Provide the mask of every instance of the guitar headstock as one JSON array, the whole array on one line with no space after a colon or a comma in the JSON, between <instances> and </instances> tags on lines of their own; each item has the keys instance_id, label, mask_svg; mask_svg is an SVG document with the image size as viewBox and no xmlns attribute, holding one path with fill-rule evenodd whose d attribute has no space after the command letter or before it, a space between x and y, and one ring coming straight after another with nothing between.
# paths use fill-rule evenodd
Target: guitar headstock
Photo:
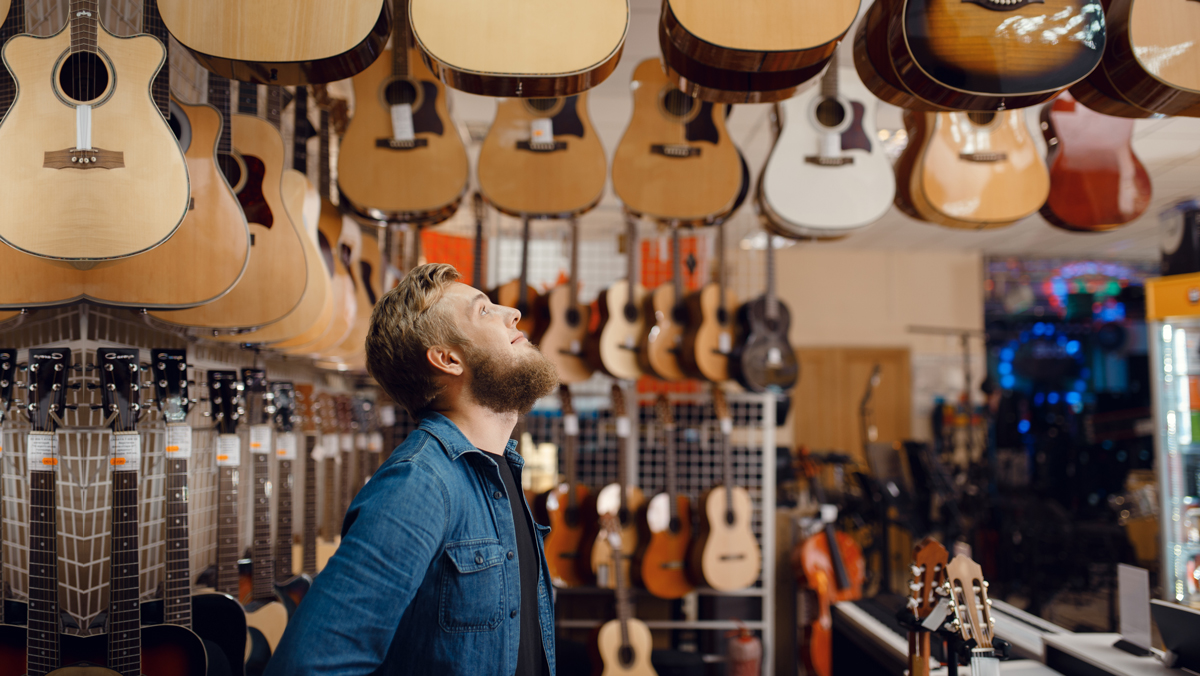
<instances>
[{"instance_id":1,"label":"guitar headstock","mask_svg":"<svg viewBox=\"0 0 1200 676\"><path fill-rule=\"evenodd\" d=\"M97 352L97 367L99 374L101 397L101 407L107 419L111 419L110 426L114 432L123 432L134 431L141 413L140 400L140 350L136 348L100 348Z\"/></svg>"},{"instance_id":2,"label":"guitar headstock","mask_svg":"<svg viewBox=\"0 0 1200 676\"><path fill-rule=\"evenodd\" d=\"M0 349L0 424L6 419L12 405L15 386L15 375L17 368L17 349Z\"/></svg>"},{"instance_id":3,"label":"guitar headstock","mask_svg":"<svg viewBox=\"0 0 1200 676\"><path fill-rule=\"evenodd\" d=\"M302 430L309 433L314 433L318 431L317 420L319 416L314 388L311 384L296 384L294 388L295 404L295 411L301 422Z\"/></svg>"},{"instance_id":4,"label":"guitar headstock","mask_svg":"<svg viewBox=\"0 0 1200 676\"><path fill-rule=\"evenodd\" d=\"M266 424L270 423L270 417L273 412L272 408L269 404L266 374L264 369L242 368L241 374L246 415L249 424L254 425Z\"/></svg>"},{"instance_id":5,"label":"guitar headstock","mask_svg":"<svg viewBox=\"0 0 1200 676\"><path fill-rule=\"evenodd\" d=\"M994 621L990 614L991 602L987 594L988 583L984 579L980 565L968 557L960 554L954 557L946 567L946 582L944 588L948 588L955 618L951 627L960 633L964 641L974 640L979 649L993 649L993 637Z\"/></svg>"},{"instance_id":6,"label":"guitar headstock","mask_svg":"<svg viewBox=\"0 0 1200 676\"><path fill-rule=\"evenodd\" d=\"M336 412L338 429L342 433L348 433L352 432L355 423L354 419L352 398L348 395L340 394L335 397Z\"/></svg>"},{"instance_id":7,"label":"guitar headstock","mask_svg":"<svg viewBox=\"0 0 1200 676\"><path fill-rule=\"evenodd\" d=\"M622 551L622 530L620 518L615 511L599 515L599 524L602 532L609 543L614 553L618 553Z\"/></svg>"},{"instance_id":8,"label":"guitar headstock","mask_svg":"<svg viewBox=\"0 0 1200 676\"><path fill-rule=\"evenodd\" d=\"M655 407L657 416L660 423L663 427L669 429L675 427L675 420L670 402L665 394L660 394L656 400Z\"/></svg>"},{"instance_id":9,"label":"guitar headstock","mask_svg":"<svg viewBox=\"0 0 1200 676\"><path fill-rule=\"evenodd\" d=\"M293 431L295 425L296 403L295 389L292 382L270 382L270 390L273 396L272 402L274 407L273 419L276 430L282 433L288 433Z\"/></svg>"},{"instance_id":10,"label":"guitar headstock","mask_svg":"<svg viewBox=\"0 0 1200 676\"><path fill-rule=\"evenodd\" d=\"M320 428L321 434L335 434L338 430L338 421L336 413L336 402L333 396L328 393L322 393L317 395L316 408L316 413Z\"/></svg>"},{"instance_id":11,"label":"guitar headstock","mask_svg":"<svg viewBox=\"0 0 1200 676\"><path fill-rule=\"evenodd\" d=\"M71 363L71 350L67 348L29 348L29 371L27 381L27 409L32 431L53 432L61 425L61 413L65 410L68 373Z\"/></svg>"},{"instance_id":12,"label":"guitar headstock","mask_svg":"<svg viewBox=\"0 0 1200 676\"><path fill-rule=\"evenodd\" d=\"M236 371L213 370L207 373L209 400L211 414L219 434L236 434L242 411L240 407L240 385Z\"/></svg>"},{"instance_id":13,"label":"guitar headstock","mask_svg":"<svg viewBox=\"0 0 1200 676\"><path fill-rule=\"evenodd\" d=\"M365 397L354 397L352 401L352 411L354 422L359 433L364 433L371 429L374 405L373 402Z\"/></svg>"},{"instance_id":14,"label":"guitar headstock","mask_svg":"<svg viewBox=\"0 0 1200 676\"><path fill-rule=\"evenodd\" d=\"M615 418L625 417L627 415L625 398L624 393L619 384L614 383L612 386L611 395L612 413Z\"/></svg>"},{"instance_id":15,"label":"guitar headstock","mask_svg":"<svg viewBox=\"0 0 1200 676\"><path fill-rule=\"evenodd\" d=\"M935 539L927 537L915 547L911 570L913 578L909 586L911 592L908 602L908 607L918 619L925 619L932 612L942 591L946 576L945 570L948 558L947 549Z\"/></svg>"},{"instance_id":16,"label":"guitar headstock","mask_svg":"<svg viewBox=\"0 0 1200 676\"><path fill-rule=\"evenodd\" d=\"M572 396L569 387L563 383L560 387L560 398L562 413L564 417L576 415L573 407Z\"/></svg>"},{"instance_id":17,"label":"guitar headstock","mask_svg":"<svg viewBox=\"0 0 1200 676\"><path fill-rule=\"evenodd\" d=\"M712 385L712 393L713 405L716 418L721 421L731 420L731 416L726 396L722 388L717 384Z\"/></svg>"},{"instance_id":18,"label":"guitar headstock","mask_svg":"<svg viewBox=\"0 0 1200 676\"><path fill-rule=\"evenodd\" d=\"M191 403L188 394L188 386L186 350L178 349L151 349L151 372L154 382L156 402L167 424L184 422L190 409Z\"/></svg>"}]
</instances>

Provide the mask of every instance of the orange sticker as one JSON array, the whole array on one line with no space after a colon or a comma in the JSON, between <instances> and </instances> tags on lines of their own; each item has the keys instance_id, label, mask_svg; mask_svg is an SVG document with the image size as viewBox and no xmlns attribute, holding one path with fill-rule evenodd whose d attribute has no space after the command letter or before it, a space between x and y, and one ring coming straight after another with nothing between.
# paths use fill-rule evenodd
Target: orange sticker
<instances>
[{"instance_id":1,"label":"orange sticker","mask_svg":"<svg viewBox=\"0 0 1200 676\"><path fill-rule=\"evenodd\" d=\"M229 455L220 454L216 456L216 457L218 461L224 462L229 460Z\"/></svg>"},{"instance_id":2,"label":"orange sticker","mask_svg":"<svg viewBox=\"0 0 1200 676\"><path fill-rule=\"evenodd\" d=\"M58 464L58 460L55 458L42 458L42 465L52 466L56 466Z\"/></svg>"},{"instance_id":3,"label":"orange sticker","mask_svg":"<svg viewBox=\"0 0 1200 676\"><path fill-rule=\"evenodd\" d=\"M115 466L124 465L126 464L126 458L115 457L110 459L110 464Z\"/></svg>"}]
</instances>

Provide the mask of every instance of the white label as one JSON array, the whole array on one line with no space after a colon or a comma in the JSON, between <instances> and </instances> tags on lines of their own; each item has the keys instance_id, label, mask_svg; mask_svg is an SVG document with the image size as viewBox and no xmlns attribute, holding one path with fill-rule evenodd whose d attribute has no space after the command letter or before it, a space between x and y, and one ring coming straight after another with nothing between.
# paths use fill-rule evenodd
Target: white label
<instances>
[{"instance_id":1,"label":"white label","mask_svg":"<svg viewBox=\"0 0 1200 676\"><path fill-rule=\"evenodd\" d=\"M339 436L330 434L323 437L322 442L323 451L320 457L323 459L335 458L338 456L339 446Z\"/></svg>"},{"instance_id":2,"label":"white label","mask_svg":"<svg viewBox=\"0 0 1200 676\"><path fill-rule=\"evenodd\" d=\"M52 469L58 464L57 453L57 436L52 433L35 433L28 434L26 448L27 452L28 466L30 470L36 469L41 470Z\"/></svg>"},{"instance_id":3,"label":"white label","mask_svg":"<svg viewBox=\"0 0 1200 676\"><path fill-rule=\"evenodd\" d=\"M731 337L729 333L725 331L719 332L718 341L718 353L727 354L731 352L732 345L731 344Z\"/></svg>"},{"instance_id":4,"label":"white label","mask_svg":"<svg viewBox=\"0 0 1200 676\"><path fill-rule=\"evenodd\" d=\"M140 434L133 432L124 432L113 435L113 442L110 447L110 463L114 471L136 471L140 470L141 448L141 441Z\"/></svg>"},{"instance_id":5,"label":"white label","mask_svg":"<svg viewBox=\"0 0 1200 676\"><path fill-rule=\"evenodd\" d=\"M658 247L658 257L659 261L664 262L668 261L670 258L670 248L669 239L664 236L657 237Z\"/></svg>"},{"instance_id":6,"label":"white label","mask_svg":"<svg viewBox=\"0 0 1200 676\"><path fill-rule=\"evenodd\" d=\"M369 444L368 435L365 433L359 433L355 435L355 448L360 451L364 450L368 450Z\"/></svg>"},{"instance_id":7,"label":"white label","mask_svg":"<svg viewBox=\"0 0 1200 676\"><path fill-rule=\"evenodd\" d=\"M340 437L340 449L344 452L350 452L354 450L354 436L351 434L342 434Z\"/></svg>"},{"instance_id":8,"label":"white label","mask_svg":"<svg viewBox=\"0 0 1200 676\"><path fill-rule=\"evenodd\" d=\"M631 434L631 424L630 419L626 416L620 416L616 418L616 432L618 437L623 438L628 438Z\"/></svg>"},{"instance_id":9,"label":"white label","mask_svg":"<svg viewBox=\"0 0 1200 676\"><path fill-rule=\"evenodd\" d=\"M393 131L393 139L399 141L412 141L415 137L415 131L413 123L412 108L411 104L399 104L390 106Z\"/></svg>"},{"instance_id":10,"label":"white label","mask_svg":"<svg viewBox=\"0 0 1200 676\"><path fill-rule=\"evenodd\" d=\"M776 367L780 366L782 362L781 353L778 347L772 347L768 349L767 360L767 366Z\"/></svg>"},{"instance_id":11,"label":"white label","mask_svg":"<svg viewBox=\"0 0 1200 676\"><path fill-rule=\"evenodd\" d=\"M383 435L379 432L372 432L368 438L368 449L369 451L378 453L383 451Z\"/></svg>"},{"instance_id":12,"label":"white label","mask_svg":"<svg viewBox=\"0 0 1200 676\"><path fill-rule=\"evenodd\" d=\"M297 448L296 435L293 433L281 433L276 436L275 442L276 454L280 460L295 460L297 457Z\"/></svg>"},{"instance_id":13,"label":"white label","mask_svg":"<svg viewBox=\"0 0 1200 676\"><path fill-rule=\"evenodd\" d=\"M396 425L396 414L394 406L384 406L379 408L379 415L381 424L386 427L390 427Z\"/></svg>"},{"instance_id":14,"label":"white label","mask_svg":"<svg viewBox=\"0 0 1200 676\"><path fill-rule=\"evenodd\" d=\"M574 355L581 355L581 345L579 340L571 340L569 347L569 352Z\"/></svg>"},{"instance_id":15,"label":"white label","mask_svg":"<svg viewBox=\"0 0 1200 676\"><path fill-rule=\"evenodd\" d=\"M553 123L551 118L537 118L531 121L531 135L530 142L531 146L539 144L554 144L554 138Z\"/></svg>"},{"instance_id":16,"label":"white label","mask_svg":"<svg viewBox=\"0 0 1200 676\"><path fill-rule=\"evenodd\" d=\"M563 420L563 425L564 433L569 436L578 436L579 432L579 425L577 416L573 414L569 415L564 415Z\"/></svg>"},{"instance_id":17,"label":"white label","mask_svg":"<svg viewBox=\"0 0 1200 676\"><path fill-rule=\"evenodd\" d=\"M271 438L272 428L268 425L254 425L250 427L249 441L250 439L250 450L252 454L269 454L271 451Z\"/></svg>"},{"instance_id":18,"label":"white label","mask_svg":"<svg viewBox=\"0 0 1200 676\"><path fill-rule=\"evenodd\" d=\"M240 438L235 434L223 434L217 436L216 447L216 458L218 467L240 467Z\"/></svg>"},{"instance_id":19,"label":"white label","mask_svg":"<svg viewBox=\"0 0 1200 676\"><path fill-rule=\"evenodd\" d=\"M172 424L167 426L166 442L165 451L169 459L190 459L192 452L192 429L189 425L179 424Z\"/></svg>"},{"instance_id":20,"label":"white label","mask_svg":"<svg viewBox=\"0 0 1200 676\"><path fill-rule=\"evenodd\" d=\"M722 418L720 421L720 430L723 435L728 435L732 434L733 426L733 422L732 418Z\"/></svg>"},{"instance_id":21,"label":"white label","mask_svg":"<svg viewBox=\"0 0 1200 676\"><path fill-rule=\"evenodd\" d=\"M633 349L636 345L636 339L634 335L630 334L625 336L624 342L624 346L628 349Z\"/></svg>"}]
</instances>

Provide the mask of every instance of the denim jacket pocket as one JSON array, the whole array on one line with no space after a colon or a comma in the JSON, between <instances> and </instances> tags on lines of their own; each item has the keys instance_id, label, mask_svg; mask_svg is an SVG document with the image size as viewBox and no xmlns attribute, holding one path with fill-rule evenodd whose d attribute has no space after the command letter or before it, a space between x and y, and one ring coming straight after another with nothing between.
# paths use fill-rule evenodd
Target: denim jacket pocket
<instances>
[{"instance_id":1,"label":"denim jacket pocket","mask_svg":"<svg viewBox=\"0 0 1200 676\"><path fill-rule=\"evenodd\" d=\"M475 539L451 543L446 546L445 553L450 562L443 566L440 578L439 623L443 630L454 633L488 631L497 628L503 619L505 593L504 550L497 539Z\"/></svg>"}]
</instances>

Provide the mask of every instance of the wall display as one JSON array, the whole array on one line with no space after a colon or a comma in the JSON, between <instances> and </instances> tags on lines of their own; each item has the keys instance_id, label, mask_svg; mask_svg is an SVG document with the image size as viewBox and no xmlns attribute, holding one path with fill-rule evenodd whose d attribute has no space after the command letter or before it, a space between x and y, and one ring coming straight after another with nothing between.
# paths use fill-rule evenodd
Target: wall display
<instances>
[{"instance_id":1,"label":"wall display","mask_svg":"<svg viewBox=\"0 0 1200 676\"><path fill-rule=\"evenodd\" d=\"M608 534L601 529L590 543L585 542L581 552L591 569L598 587L616 589L618 582L614 564L620 567L619 574L628 584L635 572L632 562L640 547L646 546L641 528L646 502L640 487L628 483L628 464L631 451L629 443L633 422L628 412L624 393L620 385L613 383L611 390L612 412L616 419L618 443L617 470L617 480L601 489L595 497L595 509L600 520L614 516L621 533L621 549L614 551Z\"/></svg>"},{"instance_id":2,"label":"wall display","mask_svg":"<svg viewBox=\"0 0 1200 676\"><path fill-rule=\"evenodd\" d=\"M572 384L588 379L594 371L587 359L584 350L584 343L588 330L590 307L579 302L579 229L577 219L571 218L570 223L570 260L568 281L552 289L544 298L545 311L549 318L546 329L539 340L539 347L556 368L561 383Z\"/></svg>"},{"instance_id":3,"label":"wall display","mask_svg":"<svg viewBox=\"0 0 1200 676\"><path fill-rule=\"evenodd\" d=\"M799 367L794 351L789 343L790 309L776 294L774 236L768 236L766 250L766 291L762 296L742 304L736 311L739 337L729 360L730 372L742 387L753 392L769 391L782 394L791 389L799 378Z\"/></svg>"},{"instance_id":4,"label":"wall display","mask_svg":"<svg viewBox=\"0 0 1200 676\"><path fill-rule=\"evenodd\" d=\"M677 429L668 399L665 395L660 395L655 404L656 416L663 431L666 460L666 490L654 496L644 510L645 529L650 535L639 556L640 579L648 591L660 598L674 599L682 597L694 589L687 572L688 551L692 542L691 503L688 497L679 493L676 442Z\"/></svg>"},{"instance_id":5,"label":"wall display","mask_svg":"<svg viewBox=\"0 0 1200 676\"><path fill-rule=\"evenodd\" d=\"M346 267L354 290L356 313L347 337L336 347L322 353L322 357L353 365L359 370L365 370L365 357L364 346L374 305L382 293L383 260L377 237L379 233L377 229L351 222L345 222L342 227L341 238L337 245L338 254Z\"/></svg>"},{"instance_id":6,"label":"wall display","mask_svg":"<svg viewBox=\"0 0 1200 676\"><path fill-rule=\"evenodd\" d=\"M613 283L599 294L596 305L599 318L597 330L588 331L586 345L589 361L592 367L616 378L632 380L641 376L644 372L639 365L638 343L646 330L645 323L647 316L643 310L647 292L639 281L637 223L632 215L625 213L626 229L624 243L627 260L626 277Z\"/></svg>"},{"instance_id":7,"label":"wall display","mask_svg":"<svg viewBox=\"0 0 1200 676\"><path fill-rule=\"evenodd\" d=\"M596 505L590 489L577 480L579 422L573 408L569 386L562 385L559 391L562 404L564 445L562 454L565 470L565 481L537 498L534 506L538 522L551 526L551 531L544 540L544 551L553 584L562 587L580 586L593 580L589 562L580 556L581 550L595 527L596 517Z\"/></svg>"}]
</instances>

